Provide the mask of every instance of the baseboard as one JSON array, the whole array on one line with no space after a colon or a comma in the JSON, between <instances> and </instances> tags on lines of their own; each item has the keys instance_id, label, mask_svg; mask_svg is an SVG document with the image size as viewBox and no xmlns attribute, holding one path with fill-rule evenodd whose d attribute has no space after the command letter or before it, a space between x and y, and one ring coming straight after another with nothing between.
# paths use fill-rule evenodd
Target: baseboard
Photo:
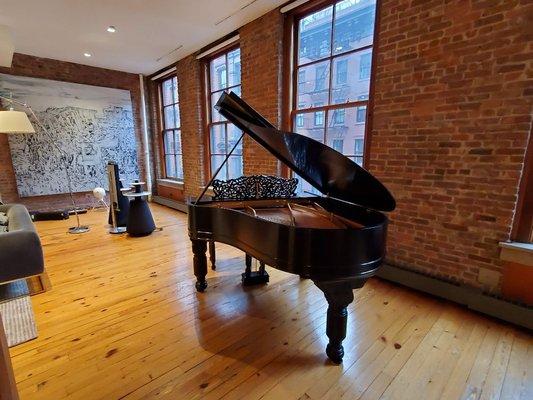
<instances>
[{"instance_id":1,"label":"baseboard","mask_svg":"<svg viewBox=\"0 0 533 400\"><path fill-rule=\"evenodd\" d=\"M377 275L378 277L427 293L461 304L471 309L502 320L533 330L533 309L490 296L476 289L447 282L412 271L410 271L390 265L383 265Z\"/></svg>"},{"instance_id":2,"label":"baseboard","mask_svg":"<svg viewBox=\"0 0 533 400\"><path fill-rule=\"evenodd\" d=\"M185 203L170 199L159 196L152 196L152 201L159 204L178 210L185 213L188 211L187 206Z\"/></svg>"}]
</instances>

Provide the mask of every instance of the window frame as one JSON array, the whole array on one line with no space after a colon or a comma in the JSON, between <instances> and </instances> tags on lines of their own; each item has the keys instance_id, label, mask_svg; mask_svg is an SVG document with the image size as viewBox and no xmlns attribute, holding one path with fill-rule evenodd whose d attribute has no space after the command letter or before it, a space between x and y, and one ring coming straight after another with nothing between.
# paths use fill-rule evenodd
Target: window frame
<instances>
[{"instance_id":1,"label":"window frame","mask_svg":"<svg viewBox=\"0 0 533 400\"><path fill-rule=\"evenodd\" d=\"M333 5L332 25L334 25L335 17L335 5L340 0L316 0L302 5L291 11L285 23L285 33L286 41L284 50L287 61L284 66L286 72L284 73L286 95L285 96L284 126L291 131L295 131L295 115L299 113L308 113L322 110L325 111L324 120L329 122L329 112L336 109L357 108L361 106L366 106L365 128L364 135L364 151L362 164L363 168L368 168L373 120L373 110L375 87L377 52L379 48L379 28L381 4L381 0L376 0L373 39L372 44L338 54L331 54L327 57L298 65L299 43L298 39L299 21L304 17ZM298 109L298 74L299 68L326 61L330 62L330 88L328 98L330 103L332 99L331 83L334 78L333 69L333 59L372 49L371 60L368 99L336 104L331 104L326 106ZM330 43L332 47L334 30L332 26ZM285 175L289 176L292 172L285 170ZM326 136L327 126L324 131Z\"/></svg>"},{"instance_id":2,"label":"window frame","mask_svg":"<svg viewBox=\"0 0 533 400\"><path fill-rule=\"evenodd\" d=\"M516 210L514 215L510 238L513 241L524 243L533 243L533 132L530 132L526 149L522 173L519 184L518 196L516 206Z\"/></svg>"},{"instance_id":3,"label":"window frame","mask_svg":"<svg viewBox=\"0 0 533 400\"><path fill-rule=\"evenodd\" d=\"M165 179L174 181L180 183L184 183L184 176L182 178L167 176L166 159L167 155L173 155L176 164L178 155L181 159L183 175L184 175L183 160L183 144L181 138L182 129L181 128L181 113L179 97L179 82L175 71L156 80L157 87L158 99L157 105L158 107L157 111L159 119L159 129L158 129L160 137L159 141L160 167L161 176ZM178 101L165 105L163 95L163 83L171 79L176 79L176 88L178 91ZM171 131L175 136L175 132L178 131L180 136L180 141L181 145L180 147L181 153L166 153L165 140L166 132ZM176 107L176 105L180 119L180 123L179 127L169 128L165 128L165 122L164 109L167 107ZM176 172L177 170L177 164L176 166Z\"/></svg>"},{"instance_id":4,"label":"window frame","mask_svg":"<svg viewBox=\"0 0 533 400\"><path fill-rule=\"evenodd\" d=\"M240 84L229 86L221 90L211 91L211 80L210 63L216 58L240 48L240 43L237 41L226 46L220 49L203 59L203 69L204 75L202 91L204 98L204 141L204 147L206 150L204 156L204 173L207 182L213 177L211 161L213 155L224 155L217 153L212 154L211 143L211 127L214 125L227 125L232 123L226 120L222 121L212 121L212 94L219 92L228 91L237 87L241 88L242 94L242 52L241 59ZM244 173L244 146L241 156L237 155L242 158L243 171ZM226 143L226 152L225 157L230 150ZM228 72L228 60L226 55L226 68ZM218 179L223 179L219 175ZM227 131L225 134L227 139Z\"/></svg>"}]
</instances>

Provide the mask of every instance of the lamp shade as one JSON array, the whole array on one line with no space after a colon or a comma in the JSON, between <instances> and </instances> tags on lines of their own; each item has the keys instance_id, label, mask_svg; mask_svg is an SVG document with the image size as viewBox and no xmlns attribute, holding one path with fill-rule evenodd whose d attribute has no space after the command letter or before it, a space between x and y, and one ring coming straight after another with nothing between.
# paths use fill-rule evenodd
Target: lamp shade
<instances>
[{"instance_id":1,"label":"lamp shade","mask_svg":"<svg viewBox=\"0 0 533 400\"><path fill-rule=\"evenodd\" d=\"M35 133L35 130L28 117L25 112L9 110L10 111L0 111L0 133L6 133L10 134L21 133Z\"/></svg>"}]
</instances>

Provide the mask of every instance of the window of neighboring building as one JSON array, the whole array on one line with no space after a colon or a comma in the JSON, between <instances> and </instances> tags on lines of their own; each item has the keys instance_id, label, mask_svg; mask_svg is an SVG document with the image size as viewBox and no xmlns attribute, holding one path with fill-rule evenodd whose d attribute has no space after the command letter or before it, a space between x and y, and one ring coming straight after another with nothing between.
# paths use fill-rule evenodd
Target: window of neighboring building
<instances>
[{"instance_id":1,"label":"window of neighboring building","mask_svg":"<svg viewBox=\"0 0 533 400\"><path fill-rule=\"evenodd\" d=\"M334 139L332 144L332 148L337 151L342 153L343 151L343 143L344 143L343 139Z\"/></svg>"},{"instance_id":2,"label":"window of neighboring building","mask_svg":"<svg viewBox=\"0 0 533 400\"><path fill-rule=\"evenodd\" d=\"M296 13L295 21L294 86L292 121L294 131L320 141L334 148L340 148L340 139L345 143L356 143L356 148L342 145L341 152L360 165L364 162L364 141L367 133L366 110L369 101L376 6L376 0L342 0L332 2L321 9L301 15ZM304 185L299 190L312 191L312 187ZM304 123L309 118L314 118L314 124ZM308 81L314 81L314 85L304 84L306 76ZM319 111L315 108L320 104Z\"/></svg>"},{"instance_id":3,"label":"window of neighboring building","mask_svg":"<svg viewBox=\"0 0 533 400\"><path fill-rule=\"evenodd\" d=\"M348 78L348 62L345 58L344 60L340 60L337 64L336 76L336 80L337 84L344 84L347 82Z\"/></svg>"},{"instance_id":4,"label":"window of neighboring building","mask_svg":"<svg viewBox=\"0 0 533 400\"><path fill-rule=\"evenodd\" d=\"M366 106L362 106L357 108L356 121L358 123L364 123L366 119Z\"/></svg>"},{"instance_id":5,"label":"window of neighboring building","mask_svg":"<svg viewBox=\"0 0 533 400\"><path fill-rule=\"evenodd\" d=\"M209 151L210 173L214 174L240 137L242 133L236 126L230 123L221 115L215 110L215 105L223 92L228 92L232 91L241 96L241 73L240 50L241 49L237 48L226 51L210 60L208 65L209 91L208 95L209 107L209 122L208 126L209 138ZM237 147L217 176L217 178L225 180L240 177L243 173L242 141Z\"/></svg>"},{"instance_id":6,"label":"window of neighboring building","mask_svg":"<svg viewBox=\"0 0 533 400\"><path fill-rule=\"evenodd\" d=\"M371 66L371 55L372 54L369 53L361 55L360 62L360 68L359 79L366 80L370 78Z\"/></svg>"},{"instance_id":7,"label":"window of neighboring building","mask_svg":"<svg viewBox=\"0 0 533 400\"><path fill-rule=\"evenodd\" d=\"M334 114L334 123L337 124L344 124L345 122L345 118L346 110L344 109L333 110Z\"/></svg>"},{"instance_id":8,"label":"window of neighboring building","mask_svg":"<svg viewBox=\"0 0 533 400\"><path fill-rule=\"evenodd\" d=\"M318 66L315 71L315 89L316 91L323 90L326 86L326 81L327 77L326 72L326 67L322 65ZM305 69L301 71L305 73Z\"/></svg>"},{"instance_id":9,"label":"window of neighboring building","mask_svg":"<svg viewBox=\"0 0 533 400\"><path fill-rule=\"evenodd\" d=\"M316 111L314 114L314 125L317 126L322 126L324 123L324 111Z\"/></svg>"},{"instance_id":10,"label":"window of neighboring building","mask_svg":"<svg viewBox=\"0 0 533 400\"><path fill-rule=\"evenodd\" d=\"M299 127L303 127L304 125L304 118L303 114L298 114L296 118L296 126Z\"/></svg>"},{"instance_id":11,"label":"window of neighboring building","mask_svg":"<svg viewBox=\"0 0 533 400\"><path fill-rule=\"evenodd\" d=\"M179 108L178 83L176 77L171 77L160 82L161 103L161 109L162 133L163 145L164 167L164 177L170 179L183 180L182 146L181 143L181 128Z\"/></svg>"},{"instance_id":12,"label":"window of neighboring building","mask_svg":"<svg viewBox=\"0 0 533 400\"><path fill-rule=\"evenodd\" d=\"M362 139L355 139L354 151L355 161L359 164L361 164L364 154L364 140Z\"/></svg>"}]
</instances>

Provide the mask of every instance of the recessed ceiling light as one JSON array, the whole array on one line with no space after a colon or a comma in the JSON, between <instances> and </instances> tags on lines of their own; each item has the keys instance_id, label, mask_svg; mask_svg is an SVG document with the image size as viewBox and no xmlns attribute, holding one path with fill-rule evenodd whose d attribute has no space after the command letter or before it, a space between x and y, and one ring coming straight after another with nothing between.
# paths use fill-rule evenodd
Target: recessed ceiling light
<instances>
[{"instance_id":1,"label":"recessed ceiling light","mask_svg":"<svg viewBox=\"0 0 533 400\"><path fill-rule=\"evenodd\" d=\"M92 56L92 54L85 52L83 55L88 58Z\"/></svg>"},{"instance_id":2,"label":"recessed ceiling light","mask_svg":"<svg viewBox=\"0 0 533 400\"><path fill-rule=\"evenodd\" d=\"M107 32L111 33L115 33L116 31L116 27L114 26L110 26L107 28Z\"/></svg>"}]
</instances>

